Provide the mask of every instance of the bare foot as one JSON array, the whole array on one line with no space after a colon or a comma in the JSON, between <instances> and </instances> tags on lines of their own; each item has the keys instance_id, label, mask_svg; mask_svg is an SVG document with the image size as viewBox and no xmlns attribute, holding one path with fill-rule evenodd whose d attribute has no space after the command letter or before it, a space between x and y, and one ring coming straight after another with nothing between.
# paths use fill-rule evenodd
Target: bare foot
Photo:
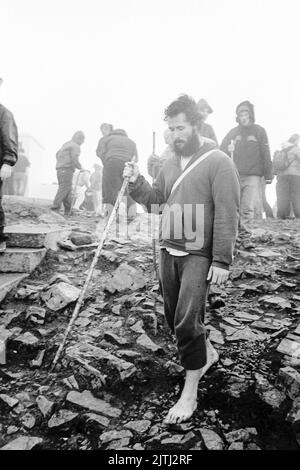
<instances>
[{"instance_id":1,"label":"bare foot","mask_svg":"<svg viewBox=\"0 0 300 470\"><path fill-rule=\"evenodd\" d=\"M209 350L208 349L207 361L206 365L202 368L200 378L202 378L213 364L215 364L219 359L219 355L217 351L211 346Z\"/></svg>"},{"instance_id":2,"label":"bare foot","mask_svg":"<svg viewBox=\"0 0 300 470\"><path fill-rule=\"evenodd\" d=\"M197 407L197 400L191 400L187 398L181 397L178 401L169 411L167 416L164 421L167 424L172 424L181 423L188 420L193 414Z\"/></svg>"}]
</instances>

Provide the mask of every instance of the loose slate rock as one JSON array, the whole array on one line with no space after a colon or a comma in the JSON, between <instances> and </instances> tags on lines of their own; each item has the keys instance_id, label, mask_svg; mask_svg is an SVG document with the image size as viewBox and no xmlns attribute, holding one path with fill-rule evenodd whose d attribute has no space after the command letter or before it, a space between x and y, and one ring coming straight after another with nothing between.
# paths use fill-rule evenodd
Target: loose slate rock
<instances>
[{"instance_id":1,"label":"loose slate rock","mask_svg":"<svg viewBox=\"0 0 300 470\"><path fill-rule=\"evenodd\" d=\"M19 450L30 450L34 448L37 445L43 442L44 441L40 438L28 436L21 436L7 444L3 447L0 450L14 450L12 451Z\"/></svg>"},{"instance_id":2,"label":"loose slate rock","mask_svg":"<svg viewBox=\"0 0 300 470\"><path fill-rule=\"evenodd\" d=\"M83 416L86 420L87 424L89 424L91 423L100 427L102 430L108 427L110 423L110 420L107 418L103 416L95 414L96 413L88 413Z\"/></svg>"},{"instance_id":3,"label":"loose slate rock","mask_svg":"<svg viewBox=\"0 0 300 470\"><path fill-rule=\"evenodd\" d=\"M268 404L273 408L280 408L281 404L285 401L286 397L285 394L272 386L265 377L260 374L255 374L256 382L256 392L264 402Z\"/></svg>"},{"instance_id":4,"label":"loose slate rock","mask_svg":"<svg viewBox=\"0 0 300 470\"><path fill-rule=\"evenodd\" d=\"M113 418L118 418L121 414L121 410L113 407L105 401L94 397L88 390L81 393L75 391L71 392L67 395L67 401L71 403L90 410L97 413Z\"/></svg>"},{"instance_id":5,"label":"loose slate rock","mask_svg":"<svg viewBox=\"0 0 300 470\"><path fill-rule=\"evenodd\" d=\"M233 443L238 441L247 442L250 440L251 436L257 436L257 432L256 428L247 428L245 429L241 429L225 434L225 437L228 443Z\"/></svg>"},{"instance_id":6,"label":"loose slate rock","mask_svg":"<svg viewBox=\"0 0 300 470\"><path fill-rule=\"evenodd\" d=\"M18 405L19 401L19 400L16 399L5 394L0 394L0 401L1 401L11 408L13 408Z\"/></svg>"},{"instance_id":7,"label":"loose slate rock","mask_svg":"<svg viewBox=\"0 0 300 470\"><path fill-rule=\"evenodd\" d=\"M117 291L121 292L129 289L133 291L143 288L146 284L146 280L144 276L142 271L134 268L126 263L122 263L119 267L114 273L114 274L104 285L104 290L106 290L113 294Z\"/></svg>"},{"instance_id":8,"label":"loose slate rock","mask_svg":"<svg viewBox=\"0 0 300 470\"><path fill-rule=\"evenodd\" d=\"M52 414L51 413L53 409L54 405L54 403L50 401L46 398L43 396L41 395L37 397L36 401L37 405L41 412L44 417L47 417Z\"/></svg>"},{"instance_id":9,"label":"loose slate rock","mask_svg":"<svg viewBox=\"0 0 300 470\"><path fill-rule=\"evenodd\" d=\"M277 349L278 352L292 357L295 358L300 358L300 342L290 340L286 338L282 340Z\"/></svg>"},{"instance_id":10,"label":"loose slate rock","mask_svg":"<svg viewBox=\"0 0 300 470\"><path fill-rule=\"evenodd\" d=\"M147 420L141 420L139 421L133 421L129 422L124 426L125 428L138 433L141 434L146 432L151 426L151 421Z\"/></svg>"},{"instance_id":11,"label":"loose slate rock","mask_svg":"<svg viewBox=\"0 0 300 470\"><path fill-rule=\"evenodd\" d=\"M51 429L55 429L63 426L72 424L77 417L78 417L78 413L75 413L65 409L60 409L57 414L53 415L49 421L48 422L48 427Z\"/></svg>"},{"instance_id":12,"label":"loose slate rock","mask_svg":"<svg viewBox=\"0 0 300 470\"><path fill-rule=\"evenodd\" d=\"M108 332L104 334L104 339L118 346L125 346L129 344L129 341L114 334L109 332Z\"/></svg>"},{"instance_id":13,"label":"loose slate rock","mask_svg":"<svg viewBox=\"0 0 300 470\"><path fill-rule=\"evenodd\" d=\"M28 429L32 429L35 425L36 421L34 417L31 413L26 413L21 419L20 421L25 428Z\"/></svg>"},{"instance_id":14,"label":"loose slate rock","mask_svg":"<svg viewBox=\"0 0 300 470\"><path fill-rule=\"evenodd\" d=\"M102 444L111 443L109 442L125 439L129 439L134 436L133 435L129 430L124 430L120 431L110 431L102 433L100 437L100 440Z\"/></svg>"},{"instance_id":15,"label":"loose slate rock","mask_svg":"<svg viewBox=\"0 0 300 470\"><path fill-rule=\"evenodd\" d=\"M137 340L137 344L138 344L146 349L147 349L153 352L162 351L163 351L162 347L159 346L154 343L146 334L142 334Z\"/></svg>"},{"instance_id":16,"label":"loose slate rock","mask_svg":"<svg viewBox=\"0 0 300 470\"><path fill-rule=\"evenodd\" d=\"M295 400L299 395L300 397L300 373L293 368L291 367L286 367L279 370L279 376L285 388L285 390L288 396L293 400Z\"/></svg>"},{"instance_id":17,"label":"loose slate rock","mask_svg":"<svg viewBox=\"0 0 300 470\"><path fill-rule=\"evenodd\" d=\"M244 450L244 446L243 442L235 442L233 443L229 446L228 450L237 450L239 451Z\"/></svg>"},{"instance_id":18,"label":"loose slate rock","mask_svg":"<svg viewBox=\"0 0 300 470\"><path fill-rule=\"evenodd\" d=\"M224 446L224 443L222 439L218 434L211 430L206 428L199 428L200 432L205 444L205 445L208 450L223 450Z\"/></svg>"},{"instance_id":19,"label":"loose slate rock","mask_svg":"<svg viewBox=\"0 0 300 470\"><path fill-rule=\"evenodd\" d=\"M271 305L279 307L282 309L289 309L291 308L291 304L290 301L289 301L284 298L277 296L265 296L261 298L260 297L259 302L262 302L268 305Z\"/></svg>"},{"instance_id":20,"label":"loose slate rock","mask_svg":"<svg viewBox=\"0 0 300 470\"><path fill-rule=\"evenodd\" d=\"M25 332L25 333L17 337L14 341L21 343L26 346L33 346L39 343L39 341L34 335L29 332Z\"/></svg>"}]
</instances>

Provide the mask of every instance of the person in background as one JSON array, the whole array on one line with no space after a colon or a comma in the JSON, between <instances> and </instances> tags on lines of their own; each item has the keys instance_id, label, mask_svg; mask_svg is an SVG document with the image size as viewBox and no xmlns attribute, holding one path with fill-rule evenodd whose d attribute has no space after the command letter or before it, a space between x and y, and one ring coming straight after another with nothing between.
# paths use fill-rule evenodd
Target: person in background
<instances>
[{"instance_id":1,"label":"person in background","mask_svg":"<svg viewBox=\"0 0 300 470\"><path fill-rule=\"evenodd\" d=\"M96 151L96 153L97 157L101 159L104 166L104 161L102 160L104 153L105 146L106 144L107 138L109 135L113 130L113 125L108 123L102 123L100 126L100 130L102 134L102 136L99 141L98 144Z\"/></svg>"},{"instance_id":2,"label":"person in background","mask_svg":"<svg viewBox=\"0 0 300 470\"><path fill-rule=\"evenodd\" d=\"M2 186L4 181L12 176L12 169L18 159L18 131L13 114L5 107L0 103L0 254L6 250L6 242L7 238L4 232L5 220L5 216L2 204ZM0 87L3 81L0 77Z\"/></svg>"},{"instance_id":3,"label":"person in background","mask_svg":"<svg viewBox=\"0 0 300 470\"><path fill-rule=\"evenodd\" d=\"M271 183L273 179L271 158L269 144L267 134L264 128L255 123L254 106L248 101L244 101L237 106L236 111L236 119L238 126L232 129L224 138L220 148L234 160L240 176L241 198L240 234L246 234L250 231L254 217L255 202L257 195L261 190L261 178L264 177L266 185Z\"/></svg>"},{"instance_id":4,"label":"person in background","mask_svg":"<svg viewBox=\"0 0 300 470\"><path fill-rule=\"evenodd\" d=\"M102 143L98 146L97 155L103 163L103 201L105 204L105 211L107 216L109 216L117 199L118 195L123 183L123 172L125 163L131 161L134 156L136 160L138 159L137 148L135 142L129 138L124 129L115 129L101 139ZM136 205L132 198L129 196L127 190L126 199L127 219L129 222L135 219L136 213Z\"/></svg>"},{"instance_id":5,"label":"person in background","mask_svg":"<svg viewBox=\"0 0 300 470\"><path fill-rule=\"evenodd\" d=\"M299 134L293 134L288 141L282 144L282 149L286 151L287 166L286 169L277 172L277 182L276 186L277 204L277 218L284 219L290 217L292 208L295 218L300 219L300 150L299 146L300 136Z\"/></svg>"},{"instance_id":6,"label":"person in background","mask_svg":"<svg viewBox=\"0 0 300 470\"><path fill-rule=\"evenodd\" d=\"M213 113L213 110L204 98L203 100L203 98L198 101L197 105L199 113L201 117L201 121L200 121L198 130L200 135L203 137L209 138L209 139L213 140L216 144L218 147L218 143L216 135L213 128L210 124L206 123L207 117L208 119L209 114Z\"/></svg>"},{"instance_id":7,"label":"person in background","mask_svg":"<svg viewBox=\"0 0 300 470\"><path fill-rule=\"evenodd\" d=\"M24 196L26 191L27 185L28 176L27 174L27 170L30 166L30 162L26 156L21 142L20 141L18 152L18 160L12 171L12 176L13 194L19 196Z\"/></svg>"},{"instance_id":8,"label":"person in background","mask_svg":"<svg viewBox=\"0 0 300 470\"><path fill-rule=\"evenodd\" d=\"M85 139L84 133L81 131L76 131L71 140L65 143L57 153L56 158L57 162L56 166L58 183L59 187L51 208L54 211L59 212L59 211L63 203L65 215L70 215L72 200L72 182L75 169L81 170L82 168L79 158L81 150L81 146Z\"/></svg>"},{"instance_id":9,"label":"person in background","mask_svg":"<svg viewBox=\"0 0 300 470\"><path fill-rule=\"evenodd\" d=\"M98 164L94 164L93 166L94 170L90 178L90 189L92 193L93 202L95 215L98 216L103 217L104 215L102 207L102 183L103 171L103 167Z\"/></svg>"}]
</instances>

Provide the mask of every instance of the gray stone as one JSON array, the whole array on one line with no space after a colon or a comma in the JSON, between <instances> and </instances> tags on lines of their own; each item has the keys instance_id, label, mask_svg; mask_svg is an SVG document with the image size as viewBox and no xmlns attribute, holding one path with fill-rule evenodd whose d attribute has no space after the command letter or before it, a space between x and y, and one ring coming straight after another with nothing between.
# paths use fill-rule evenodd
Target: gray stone
<instances>
[{"instance_id":1,"label":"gray stone","mask_svg":"<svg viewBox=\"0 0 300 470\"><path fill-rule=\"evenodd\" d=\"M2 301L11 290L18 286L20 282L28 276L28 274L18 273L6 273L4 274L0 274L0 302L3 302Z\"/></svg>"},{"instance_id":2,"label":"gray stone","mask_svg":"<svg viewBox=\"0 0 300 470\"><path fill-rule=\"evenodd\" d=\"M1 254L0 261L0 272L7 273L31 273L42 261L46 254L46 249L41 249L11 248L7 248L5 252Z\"/></svg>"},{"instance_id":3,"label":"gray stone","mask_svg":"<svg viewBox=\"0 0 300 470\"><path fill-rule=\"evenodd\" d=\"M250 328L247 327L242 330L236 331L235 333L228 337L226 339L231 342L232 341L261 341L267 338L267 336L262 333L258 334L252 331Z\"/></svg>"},{"instance_id":4,"label":"gray stone","mask_svg":"<svg viewBox=\"0 0 300 470\"><path fill-rule=\"evenodd\" d=\"M169 446L170 445L180 445L183 439L183 435L181 434L176 434L169 437L168 437L162 440L161 443L163 445Z\"/></svg>"},{"instance_id":5,"label":"gray stone","mask_svg":"<svg viewBox=\"0 0 300 470\"><path fill-rule=\"evenodd\" d=\"M53 211L50 212L42 214L38 217L38 221L45 224L50 224L50 225L54 224L58 224L65 225L66 223L66 219L61 215Z\"/></svg>"},{"instance_id":6,"label":"gray stone","mask_svg":"<svg viewBox=\"0 0 300 470\"><path fill-rule=\"evenodd\" d=\"M39 409L44 417L47 417L51 415L54 405L54 403L50 401L45 397L41 395L37 397L36 402Z\"/></svg>"},{"instance_id":7,"label":"gray stone","mask_svg":"<svg viewBox=\"0 0 300 470\"><path fill-rule=\"evenodd\" d=\"M55 250L57 250L57 243L67 237L71 232L71 230L53 226L37 224L39 225L28 225L20 224L18 225L13 225L5 227L5 232L8 237L7 245L11 247L28 248L44 248Z\"/></svg>"},{"instance_id":8,"label":"gray stone","mask_svg":"<svg viewBox=\"0 0 300 470\"><path fill-rule=\"evenodd\" d=\"M300 373L293 368L291 367L286 367L279 370L279 377L285 388L285 390L288 396L293 400L295 400L299 395L300 397Z\"/></svg>"},{"instance_id":9,"label":"gray stone","mask_svg":"<svg viewBox=\"0 0 300 470\"><path fill-rule=\"evenodd\" d=\"M140 320L131 327L129 328L134 332L140 334L145 334L145 331L143 327L144 326L143 321L144 320Z\"/></svg>"},{"instance_id":10,"label":"gray stone","mask_svg":"<svg viewBox=\"0 0 300 470\"><path fill-rule=\"evenodd\" d=\"M33 404L32 400L29 394L30 393L24 392L20 392L16 394L15 397L23 406L27 407L31 407Z\"/></svg>"},{"instance_id":11,"label":"gray stone","mask_svg":"<svg viewBox=\"0 0 300 470\"><path fill-rule=\"evenodd\" d=\"M254 443L249 443L247 446L247 450L253 450L258 451L262 450L261 448Z\"/></svg>"},{"instance_id":12,"label":"gray stone","mask_svg":"<svg viewBox=\"0 0 300 470\"><path fill-rule=\"evenodd\" d=\"M246 312L235 312L235 317L236 317L241 321L253 322L254 321L259 320L260 316L252 314L250 314Z\"/></svg>"},{"instance_id":13,"label":"gray stone","mask_svg":"<svg viewBox=\"0 0 300 470\"><path fill-rule=\"evenodd\" d=\"M27 429L31 429L35 426L36 420L35 422L35 417L31 414L30 413L26 413L21 419L20 421L25 428Z\"/></svg>"},{"instance_id":14,"label":"gray stone","mask_svg":"<svg viewBox=\"0 0 300 470\"><path fill-rule=\"evenodd\" d=\"M126 357L130 359L130 358L134 358L133 359L141 356L141 354L139 352L130 350L120 350L116 352L118 355Z\"/></svg>"},{"instance_id":15,"label":"gray stone","mask_svg":"<svg viewBox=\"0 0 300 470\"><path fill-rule=\"evenodd\" d=\"M29 332L25 332L16 338L15 339L14 341L18 342L26 346L34 346L38 344L39 343L39 339L36 338L33 334Z\"/></svg>"},{"instance_id":16,"label":"gray stone","mask_svg":"<svg viewBox=\"0 0 300 470\"><path fill-rule=\"evenodd\" d=\"M112 333L108 332L107 331L104 335L104 339L118 346L125 346L129 344L129 341Z\"/></svg>"},{"instance_id":17,"label":"gray stone","mask_svg":"<svg viewBox=\"0 0 300 470\"><path fill-rule=\"evenodd\" d=\"M239 451L244 450L244 443L242 442L236 442L232 443L229 447L228 450L237 450Z\"/></svg>"},{"instance_id":18,"label":"gray stone","mask_svg":"<svg viewBox=\"0 0 300 470\"><path fill-rule=\"evenodd\" d=\"M215 328L210 325L208 325L207 328L209 331L209 338L211 342L222 345L225 343L224 338L221 332Z\"/></svg>"},{"instance_id":19,"label":"gray stone","mask_svg":"<svg viewBox=\"0 0 300 470\"><path fill-rule=\"evenodd\" d=\"M73 404L75 404L81 407L97 413L102 414L108 417L115 418L119 417L121 414L121 410L113 407L105 401L94 397L88 390L81 393L74 391L70 392L67 396L67 401Z\"/></svg>"},{"instance_id":20,"label":"gray stone","mask_svg":"<svg viewBox=\"0 0 300 470\"><path fill-rule=\"evenodd\" d=\"M151 426L151 421L145 420L140 420L138 421L133 421L129 422L124 426L125 428L138 433L141 434L146 432Z\"/></svg>"},{"instance_id":21,"label":"gray stone","mask_svg":"<svg viewBox=\"0 0 300 470\"><path fill-rule=\"evenodd\" d=\"M100 439L101 443L105 444L114 441L125 439L129 439L134 436L133 435L129 430L124 430L120 431L111 431L105 432L101 434Z\"/></svg>"},{"instance_id":22,"label":"gray stone","mask_svg":"<svg viewBox=\"0 0 300 470\"><path fill-rule=\"evenodd\" d=\"M155 344L146 334L142 334L142 335L138 337L137 341L137 345L138 344L146 349L147 349L153 352L162 351L162 347Z\"/></svg>"},{"instance_id":23,"label":"gray stone","mask_svg":"<svg viewBox=\"0 0 300 470\"><path fill-rule=\"evenodd\" d=\"M141 451L145 450L145 447L142 445L138 443L139 444L135 444L133 447L133 450Z\"/></svg>"},{"instance_id":24,"label":"gray stone","mask_svg":"<svg viewBox=\"0 0 300 470\"><path fill-rule=\"evenodd\" d=\"M12 333L4 328L0 328L0 365L5 365L6 363L6 349L7 341L12 335Z\"/></svg>"},{"instance_id":25,"label":"gray stone","mask_svg":"<svg viewBox=\"0 0 300 470\"><path fill-rule=\"evenodd\" d=\"M236 325L236 327L240 327L241 325L240 323L230 317L224 317L223 320L229 324L235 327Z\"/></svg>"},{"instance_id":26,"label":"gray stone","mask_svg":"<svg viewBox=\"0 0 300 470\"><path fill-rule=\"evenodd\" d=\"M263 376L259 374L255 374L256 382L256 392L263 401L268 404L273 408L280 408L281 404L285 401L286 397L284 393L273 387Z\"/></svg>"},{"instance_id":27,"label":"gray stone","mask_svg":"<svg viewBox=\"0 0 300 470\"><path fill-rule=\"evenodd\" d=\"M117 291L121 292L129 289L135 291L145 287L146 284L146 280L144 276L143 271L136 269L124 262L114 273L112 277L104 284L103 288L113 294Z\"/></svg>"},{"instance_id":28,"label":"gray stone","mask_svg":"<svg viewBox=\"0 0 300 470\"><path fill-rule=\"evenodd\" d=\"M282 340L277 349L278 352L292 357L295 358L300 358L300 342L290 340L286 338Z\"/></svg>"},{"instance_id":29,"label":"gray stone","mask_svg":"<svg viewBox=\"0 0 300 470\"><path fill-rule=\"evenodd\" d=\"M99 415L92 413L88 413L83 416L86 420L88 424L91 423L95 425L100 427L102 430L108 427L110 423L110 420L104 416Z\"/></svg>"},{"instance_id":30,"label":"gray stone","mask_svg":"<svg viewBox=\"0 0 300 470\"><path fill-rule=\"evenodd\" d=\"M63 382L64 383L71 389L79 390L79 386L74 376L70 376L70 377L64 379Z\"/></svg>"},{"instance_id":31,"label":"gray stone","mask_svg":"<svg viewBox=\"0 0 300 470\"><path fill-rule=\"evenodd\" d=\"M14 451L19 450L29 450L33 449L36 445L40 444L44 441L40 438L28 436L21 436L10 442L0 449L1 450L10 450Z\"/></svg>"},{"instance_id":32,"label":"gray stone","mask_svg":"<svg viewBox=\"0 0 300 470\"><path fill-rule=\"evenodd\" d=\"M69 237L69 238L73 244L77 246L88 245L94 243L95 240L93 236L90 234L78 232L73 232Z\"/></svg>"},{"instance_id":33,"label":"gray stone","mask_svg":"<svg viewBox=\"0 0 300 470\"><path fill-rule=\"evenodd\" d=\"M19 431L20 428L19 428L15 426L9 426L7 429L6 433L8 434L6 435L10 435L14 434Z\"/></svg>"},{"instance_id":34,"label":"gray stone","mask_svg":"<svg viewBox=\"0 0 300 470\"><path fill-rule=\"evenodd\" d=\"M116 305L118 306L114 306L112 309L112 313L116 315L120 315L121 307L123 306L119 305Z\"/></svg>"},{"instance_id":35,"label":"gray stone","mask_svg":"<svg viewBox=\"0 0 300 470\"><path fill-rule=\"evenodd\" d=\"M133 450L129 448L128 449L129 442L130 444L130 440L129 438L125 438L120 440L112 441L106 448L106 450Z\"/></svg>"},{"instance_id":36,"label":"gray stone","mask_svg":"<svg viewBox=\"0 0 300 470\"><path fill-rule=\"evenodd\" d=\"M61 409L56 414L52 416L48 422L48 427L51 429L55 429L63 426L70 425L71 425L78 416L78 413L75 413L65 409Z\"/></svg>"},{"instance_id":37,"label":"gray stone","mask_svg":"<svg viewBox=\"0 0 300 470\"><path fill-rule=\"evenodd\" d=\"M80 344L68 348L66 351L67 356L71 358L77 360L82 361L82 359L90 359L93 361L97 361L100 367L103 366L108 366L113 368L118 373L121 380L122 381L136 374L137 370L135 366L131 363L124 360L110 353L103 349L94 346L90 344Z\"/></svg>"},{"instance_id":38,"label":"gray stone","mask_svg":"<svg viewBox=\"0 0 300 470\"><path fill-rule=\"evenodd\" d=\"M172 361L168 361L164 366L165 369L168 370L169 374L173 376L176 376L181 374L184 372L184 368L180 365Z\"/></svg>"},{"instance_id":39,"label":"gray stone","mask_svg":"<svg viewBox=\"0 0 300 470\"><path fill-rule=\"evenodd\" d=\"M211 430L206 428L200 428L199 430L204 441L205 447L209 450L223 450L224 446L224 443L222 439L218 434Z\"/></svg>"},{"instance_id":40,"label":"gray stone","mask_svg":"<svg viewBox=\"0 0 300 470\"><path fill-rule=\"evenodd\" d=\"M91 322L92 321L87 318L84 318L80 317L73 323L77 326L83 329L84 328L86 328Z\"/></svg>"},{"instance_id":41,"label":"gray stone","mask_svg":"<svg viewBox=\"0 0 300 470\"><path fill-rule=\"evenodd\" d=\"M18 405L19 401L18 399L11 397L5 394L0 394L0 401L1 401L11 408L13 408Z\"/></svg>"},{"instance_id":42,"label":"gray stone","mask_svg":"<svg viewBox=\"0 0 300 470\"><path fill-rule=\"evenodd\" d=\"M254 428L248 428L244 429L241 429L225 434L225 437L228 443L232 443L240 441L244 442L248 442L250 440L251 436L257 436L257 430Z\"/></svg>"},{"instance_id":43,"label":"gray stone","mask_svg":"<svg viewBox=\"0 0 300 470\"><path fill-rule=\"evenodd\" d=\"M52 285L46 292L42 294L42 299L46 304L48 308L54 311L57 311L65 307L71 303L76 301L80 294L80 289L77 288L69 284L62 282Z\"/></svg>"},{"instance_id":44,"label":"gray stone","mask_svg":"<svg viewBox=\"0 0 300 470\"><path fill-rule=\"evenodd\" d=\"M260 297L259 302L263 302L264 304L279 307L284 310L285 309L290 309L291 307L291 303L287 299L277 296L265 296L261 298Z\"/></svg>"},{"instance_id":45,"label":"gray stone","mask_svg":"<svg viewBox=\"0 0 300 470\"><path fill-rule=\"evenodd\" d=\"M38 368L42 366L42 365L46 350L43 350L39 352L36 358L31 361L30 362L30 366L33 368Z\"/></svg>"},{"instance_id":46,"label":"gray stone","mask_svg":"<svg viewBox=\"0 0 300 470\"><path fill-rule=\"evenodd\" d=\"M292 407L288 414L286 418L286 420L294 425L300 423L300 397L299 397L294 400Z\"/></svg>"}]
</instances>

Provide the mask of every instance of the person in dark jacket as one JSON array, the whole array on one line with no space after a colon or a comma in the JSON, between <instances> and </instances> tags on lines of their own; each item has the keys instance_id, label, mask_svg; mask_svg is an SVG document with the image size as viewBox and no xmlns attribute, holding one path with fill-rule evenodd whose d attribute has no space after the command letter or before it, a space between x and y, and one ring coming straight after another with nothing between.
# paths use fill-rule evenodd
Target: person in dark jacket
<instances>
[{"instance_id":1,"label":"person in dark jacket","mask_svg":"<svg viewBox=\"0 0 300 470\"><path fill-rule=\"evenodd\" d=\"M2 185L4 180L11 177L12 173L12 168L16 163L18 159L18 130L12 113L0 103L0 253L6 251L6 242L7 238L4 234L5 216L2 205ZM2 79L0 77L0 87L2 83Z\"/></svg>"},{"instance_id":2,"label":"person in dark jacket","mask_svg":"<svg viewBox=\"0 0 300 470\"><path fill-rule=\"evenodd\" d=\"M208 138L212 140L218 145L217 137L216 136L213 128L210 124L206 123L207 117L208 119L209 114L213 113L213 110L204 98L203 100L203 98L199 100L197 104L200 116L201 116L201 120L199 126L199 134L203 137L204 137Z\"/></svg>"},{"instance_id":3,"label":"person in dark jacket","mask_svg":"<svg viewBox=\"0 0 300 470\"><path fill-rule=\"evenodd\" d=\"M197 391L199 381L213 363L218 360L218 354L207 337L204 323L206 298L208 283L220 285L227 281L229 274L229 267L232 262L234 245L237 236L239 199L240 190L237 171L231 159L212 144L207 142L198 135L198 128L200 117L195 100L186 95L182 95L165 109L165 119L171 132L175 154L165 162L152 186L139 173L137 165L129 163L125 166L124 177L129 178L130 195L149 212L161 213L160 240L160 275L166 320L171 330L176 336L179 355L182 365L186 371L185 383L180 399L170 410L165 420L169 424L178 423L189 419L197 407Z\"/></svg>"},{"instance_id":4,"label":"person in dark jacket","mask_svg":"<svg viewBox=\"0 0 300 470\"><path fill-rule=\"evenodd\" d=\"M116 201L123 182L122 174L124 169L125 163L131 161L134 156L136 160L138 159L137 148L135 142L129 138L124 130L120 129L113 130L102 139L102 143L97 150L97 156L103 161L103 202L105 205L106 214L109 216ZM136 204L127 192L126 198L127 216L129 221L134 220L136 213Z\"/></svg>"},{"instance_id":5,"label":"person in dark jacket","mask_svg":"<svg viewBox=\"0 0 300 470\"><path fill-rule=\"evenodd\" d=\"M236 111L236 119L238 126L232 129L225 137L220 148L223 151L233 158L239 173L241 189L241 211L240 224L241 232L248 232L254 218L254 213L256 197L261 191L261 177L265 177L265 183L268 184L272 182L272 165L269 144L267 134L264 128L256 124L255 125L254 107L249 101L244 101L237 106Z\"/></svg>"},{"instance_id":6,"label":"person in dark jacket","mask_svg":"<svg viewBox=\"0 0 300 470\"><path fill-rule=\"evenodd\" d=\"M58 212L63 204L65 215L70 215L72 200L72 182L75 169L82 169L81 163L79 162L80 148L85 139L84 133L81 131L76 131L71 140L65 143L57 153L56 158L57 161L56 166L58 183L59 187L52 206L51 209Z\"/></svg>"}]
</instances>

